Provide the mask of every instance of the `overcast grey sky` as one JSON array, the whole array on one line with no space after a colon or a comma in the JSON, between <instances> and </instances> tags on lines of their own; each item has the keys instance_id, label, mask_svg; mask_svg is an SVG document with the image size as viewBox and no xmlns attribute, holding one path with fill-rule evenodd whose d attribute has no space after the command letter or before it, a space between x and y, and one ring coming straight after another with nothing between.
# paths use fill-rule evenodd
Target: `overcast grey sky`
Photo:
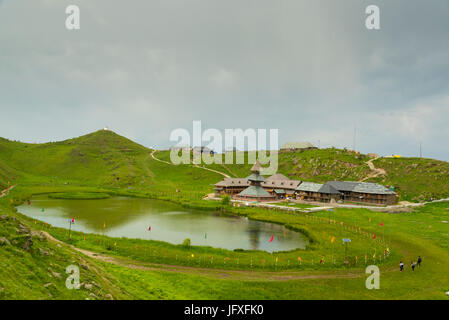
<instances>
[{"instance_id":1,"label":"overcast grey sky","mask_svg":"<svg viewBox=\"0 0 449 320\"><path fill-rule=\"evenodd\" d=\"M308 141L323 146L352 147L354 127L358 127L356 145L359 151L414 156L419 155L419 141L423 142L424 156L449 160L449 0L410 1L343 0L339 1L207 0L138 0L122 1L100 0L0 0L0 136L28 142L54 141L82 135L107 125L113 130L147 146L169 147L169 133L176 128L192 129L192 120L201 120L205 128L279 128L280 144L289 141ZM70 31L65 28L65 7L70 4L79 5L81 12L81 31ZM381 12L381 30L375 31L365 29L365 7L371 4L379 5Z\"/></svg>"}]
</instances>

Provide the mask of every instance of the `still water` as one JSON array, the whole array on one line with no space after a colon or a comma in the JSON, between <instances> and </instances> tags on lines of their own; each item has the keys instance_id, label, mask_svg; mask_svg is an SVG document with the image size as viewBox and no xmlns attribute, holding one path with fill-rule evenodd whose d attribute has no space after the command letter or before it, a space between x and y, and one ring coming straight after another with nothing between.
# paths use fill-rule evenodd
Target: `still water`
<instances>
[{"instance_id":1,"label":"still water","mask_svg":"<svg viewBox=\"0 0 449 320\"><path fill-rule=\"evenodd\" d=\"M222 215L215 213L187 209L169 202L157 200L120 197L98 200L73 200L51 199L44 195L32 197L30 204L26 203L18 207L19 212L57 227L69 228L68 220L75 217L75 223L71 228L76 231L101 234L109 236L158 240L176 244L182 243L184 239L191 238L191 245L202 245L228 249L263 250L271 252L292 250L298 248L305 248L308 242L306 237L300 233L292 231L280 225L250 220L244 217ZM269 241L273 234L273 241Z\"/></svg>"}]
</instances>

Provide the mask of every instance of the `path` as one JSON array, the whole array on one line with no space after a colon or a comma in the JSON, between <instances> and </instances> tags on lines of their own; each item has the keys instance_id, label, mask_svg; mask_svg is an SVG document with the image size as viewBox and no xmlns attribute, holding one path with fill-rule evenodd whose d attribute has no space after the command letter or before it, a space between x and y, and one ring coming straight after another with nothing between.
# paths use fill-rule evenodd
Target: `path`
<instances>
[{"instance_id":1,"label":"path","mask_svg":"<svg viewBox=\"0 0 449 320\"><path fill-rule=\"evenodd\" d=\"M371 159L365 163L369 166L369 167L371 171L366 177L359 181L365 181L371 178L374 178L382 175L386 175L386 171L384 169L380 168L376 168L372 162L380 158L378 157Z\"/></svg>"},{"instance_id":2,"label":"path","mask_svg":"<svg viewBox=\"0 0 449 320\"><path fill-rule=\"evenodd\" d=\"M86 250L74 246L61 241L51 236L48 232L42 231L48 240L52 241L61 245L66 246L88 257L99 261L137 270L148 271L156 271L171 272L191 274L230 280L261 281L282 281L306 279L325 279L348 278L358 278L366 276L362 270L334 270L315 272L317 271L260 271L238 270L217 269L213 268L195 267L142 262L120 257L115 257Z\"/></svg>"},{"instance_id":3,"label":"path","mask_svg":"<svg viewBox=\"0 0 449 320\"><path fill-rule=\"evenodd\" d=\"M15 185L11 186L9 188L5 189L0 192L0 198L4 197L4 196L8 195L9 191L15 188L17 186Z\"/></svg>"},{"instance_id":4,"label":"path","mask_svg":"<svg viewBox=\"0 0 449 320\"><path fill-rule=\"evenodd\" d=\"M202 167L197 164L192 164L194 167L210 171L221 175L227 178L231 178L230 176L222 172L212 169L204 167L204 166ZM160 159L156 158L154 154L157 150L153 150L151 153L152 158L157 161L170 165L175 165L171 163Z\"/></svg>"}]
</instances>

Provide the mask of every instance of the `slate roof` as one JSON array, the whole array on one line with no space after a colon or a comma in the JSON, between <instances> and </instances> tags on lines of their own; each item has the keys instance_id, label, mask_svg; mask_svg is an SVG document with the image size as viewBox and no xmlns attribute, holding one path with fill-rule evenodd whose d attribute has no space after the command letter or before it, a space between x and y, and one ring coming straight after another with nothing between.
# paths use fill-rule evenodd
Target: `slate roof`
<instances>
[{"instance_id":1,"label":"slate roof","mask_svg":"<svg viewBox=\"0 0 449 320\"><path fill-rule=\"evenodd\" d=\"M347 191L360 193L381 194L394 194L396 193L381 185L376 183L361 182L333 181L326 183L330 185L334 188L340 191Z\"/></svg>"},{"instance_id":2,"label":"slate roof","mask_svg":"<svg viewBox=\"0 0 449 320\"><path fill-rule=\"evenodd\" d=\"M220 187L239 186L241 186L246 187L250 185L249 180L245 178L226 178L216 184L215 185L215 186Z\"/></svg>"},{"instance_id":3,"label":"slate roof","mask_svg":"<svg viewBox=\"0 0 449 320\"><path fill-rule=\"evenodd\" d=\"M325 184L329 184L330 185L337 190L342 191L353 191L357 184L361 183L360 182L344 181L329 181Z\"/></svg>"},{"instance_id":4,"label":"slate roof","mask_svg":"<svg viewBox=\"0 0 449 320\"><path fill-rule=\"evenodd\" d=\"M297 191L316 192L324 185L322 184L310 182L302 182L296 189Z\"/></svg>"},{"instance_id":5,"label":"slate roof","mask_svg":"<svg viewBox=\"0 0 449 320\"><path fill-rule=\"evenodd\" d=\"M353 192L365 193L380 194L396 194L395 192L379 184L375 183L370 183L362 182L355 186Z\"/></svg>"},{"instance_id":6,"label":"slate roof","mask_svg":"<svg viewBox=\"0 0 449 320\"><path fill-rule=\"evenodd\" d=\"M245 197L260 198L267 197L265 198L274 197L266 191L266 190L259 186L250 186L238 194L240 195L239 196Z\"/></svg>"},{"instance_id":7,"label":"slate roof","mask_svg":"<svg viewBox=\"0 0 449 320\"><path fill-rule=\"evenodd\" d=\"M319 193L328 194L341 194L340 192L331 185L327 183L326 182L318 191Z\"/></svg>"},{"instance_id":8,"label":"slate roof","mask_svg":"<svg viewBox=\"0 0 449 320\"><path fill-rule=\"evenodd\" d=\"M265 178L261 175L256 172L257 173L254 173L247 177L247 178L249 181L264 182L265 180Z\"/></svg>"},{"instance_id":9,"label":"slate roof","mask_svg":"<svg viewBox=\"0 0 449 320\"><path fill-rule=\"evenodd\" d=\"M291 189L295 190L301 182L302 181L296 180L273 180L269 181L268 178L266 181L262 182L262 186L267 188L280 189Z\"/></svg>"}]
</instances>

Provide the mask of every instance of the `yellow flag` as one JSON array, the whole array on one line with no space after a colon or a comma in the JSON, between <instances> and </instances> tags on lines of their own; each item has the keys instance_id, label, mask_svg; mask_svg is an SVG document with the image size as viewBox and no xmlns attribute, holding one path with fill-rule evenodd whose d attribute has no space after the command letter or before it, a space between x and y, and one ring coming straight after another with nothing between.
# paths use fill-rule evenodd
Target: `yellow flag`
<instances>
[{"instance_id":1,"label":"yellow flag","mask_svg":"<svg viewBox=\"0 0 449 320\"><path fill-rule=\"evenodd\" d=\"M332 236L331 241L331 243L334 243L335 242L335 238L336 237Z\"/></svg>"},{"instance_id":2,"label":"yellow flag","mask_svg":"<svg viewBox=\"0 0 449 320\"><path fill-rule=\"evenodd\" d=\"M114 246L117 246L117 243L115 241Z\"/></svg>"},{"instance_id":3,"label":"yellow flag","mask_svg":"<svg viewBox=\"0 0 449 320\"><path fill-rule=\"evenodd\" d=\"M276 264L278 261L278 257L276 257Z\"/></svg>"},{"instance_id":4,"label":"yellow flag","mask_svg":"<svg viewBox=\"0 0 449 320\"><path fill-rule=\"evenodd\" d=\"M194 258L194 254L191 254L191 257Z\"/></svg>"},{"instance_id":5,"label":"yellow flag","mask_svg":"<svg viewBox=\"0 0 449 320\"><path fill-rule=\"evenodd\" d=\"M104 222L104 228L106 228L106 222Z\"/></svg>"}]
</instances>

